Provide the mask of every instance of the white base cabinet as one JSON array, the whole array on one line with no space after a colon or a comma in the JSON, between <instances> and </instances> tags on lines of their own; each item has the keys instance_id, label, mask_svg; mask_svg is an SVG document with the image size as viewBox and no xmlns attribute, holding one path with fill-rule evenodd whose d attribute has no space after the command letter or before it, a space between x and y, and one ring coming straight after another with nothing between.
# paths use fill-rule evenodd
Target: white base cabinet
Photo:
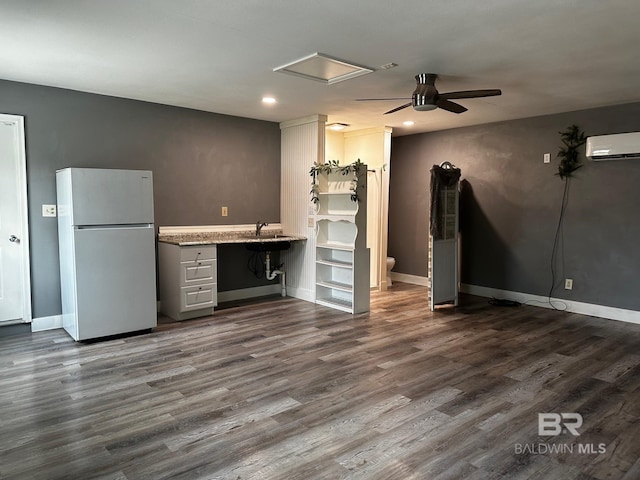
<instances>
[{"instance_id":1,"label":"white base cabinet","mask_svg":"<svg viewBox=\"0 0 640 480\"><path fill-rule=\"evenodd\" d=\"M316 303L351 313L360 313L368 311L370 306L369 267L370 253L368 248L361 249L343 248L319 244L316 248Z\"/></svg>"},{"instance_id":2,"label":"white base cabinet","mask_svg":"<svg viewBox=\"0 0 640 480\"><path fill-rule=\"evenodd\" d=\"M204 316L212 315L214 308L217 304L217 249L215 245L182 246L161 242L158 245L160 296L160 311L174 320L182 320Z\"/></svg>"}]
</instances>

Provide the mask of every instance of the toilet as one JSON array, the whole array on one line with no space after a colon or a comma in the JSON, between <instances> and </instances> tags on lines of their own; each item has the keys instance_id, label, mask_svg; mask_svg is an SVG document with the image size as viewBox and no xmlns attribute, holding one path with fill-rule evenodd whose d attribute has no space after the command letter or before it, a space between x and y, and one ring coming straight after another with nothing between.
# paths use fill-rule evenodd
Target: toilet
<instances>
[{"instance_id":1,"label":"toilet","mask_svg":"<svg viewBox=\"0 0 640 480\"><path fill-rule=\"evenodd\" d=\"M387 257L386 260L386 275L387 287L391 287L392 286L392 282L390 274L395 265L395 258L391 257Z\"/></svg>"}]
</instances>

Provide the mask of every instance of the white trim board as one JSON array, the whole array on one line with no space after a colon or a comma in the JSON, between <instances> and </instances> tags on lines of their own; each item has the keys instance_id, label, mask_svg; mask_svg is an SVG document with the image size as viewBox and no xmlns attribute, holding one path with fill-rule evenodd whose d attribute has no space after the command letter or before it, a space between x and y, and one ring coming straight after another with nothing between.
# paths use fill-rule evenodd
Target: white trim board
<instances>
[{"instance_id":1,"label":"white trim board","mask_svg":"<svg viewBox=\"0 0 640 480\"><path fill-rule=\"evenodd\" d=\"M640 324L640 311L631 310L573 301L552 297L550 301L566 305L564 311L636 324ZM488 298L499 298L513 300L525 304L525 303L544 308L553 308L549 303L549 297L523 293L467 284L461 284L461 292Z\"/></svg>"},{"instance_id":2,"label":"white trim board","mask_svg":"<svg viewBox=\"0 0 640 480\"><path fill-rule=\"evenodd\" d=\"M218 302L225 302L278 294L281 294L281 285L278 283L276 284L226 291L222 292L218 292ZM37 332L63 328L62 315L54 315L47 317L34 318L31 323L31 332ZM214 313L215 316L215 308Z\"/></svg>"},{"instance_id":3,"label":"white trim board","mask_svg":"<svg viewBox=\"0 0 640 480\"><path fill-rule=\"evenodd\" d=\"M255 231L256 228L256 224L239 224L235 225L212 225L190 226L159 226L159 234L164 235L196 233L221 233L236 232ZM282 230L281 223L271 223L262 228L262 232L278 232Z\"/></svg>"},{"instance_id":4,"label":"white trim board","mask_svg":"<svg viewBox=\"0 0 640 480\"><path fill-rule=\"evenodd\" d=\"M310 302L315 304L315 293L313 290L302 288L297 287L287 286L287 296Z\"/></svg>"},{"instance_id":5,"label":"white trim board","mask_svg":"<svg viewBox=\"0 0 640 480\"><path fill-rule=\"evenodd\" d=\"M14 124L16 128L15 134L16 138L18 161L19 162L16 181L18 185L20 210L21 227L18 233L23 250L22 261L23 305L22 320L26 323L32 322L32 310L31 306L32 296L31 288L30 251L29 227L28 220L29 214L27 184L26 150L25 135L25 123L24 116L0 113L0 121L10 124Z\"/></svg>"},{"instance_id":6,"label":"white trim board","mask_svg":"<svg viewBox=\"0 0 640 480\"><path fill-rule=\"evenodd\" d=\"M390 274L392 281L396 281L401 282L418 285L425 286L429 286L429 278L427 277L417 276L413 275L394 272L392 271Z\"/></svg>"},{"instance_id":7,"label":"white trim board","mask_svg":"<svg viewBox=\"0 0 640 480\"><path fill-rule=\"evenodd\" d=\"M621 321L629 323L640 324L640 311L631 310L573 301L551 297L551 301L568 306L565 311L607 319ZM487 298L500 298L514 300L524 304L529 303L533 306L548 308L553 308L549 303L549 298L541 296L468 284L460 284L460 292ZM424 277L405 274L395 272L391 272L392 281L395 281L424 286L429 286L429 281L428 277Z\"/></svg>"},{"instance_id":8,"label":"white trim board","mask_svg":"<svg viewBox=\"0 0 640 480\"><path fill-rule=\"evenodd\" d=\"M219 303L264 296L276 294L281 294L281 288L280 283L276 284L232 290L220 292L217 295ZM215 314L215 307L214 309L214 316Z\"/></svg>"},{"instance_id":9,"label":"white trim board","mask_svg":"<svg viewBox=\"0 0 640 480\"><path fill-rule=\"evenodd\" d=\"M322 114L316 114L296 119L283 122L279 124L281 130L303 125L315 123L322 123L326 122L328 117Z\"/></svg>"},{"instance_id":10,"label":"white trim board","mask_svg":"<svg viewBox=\"0 0 640 480\"><path fill-rule=\"evenodd\" d=\"M63 328L63 324L62 315L53 315L53 316L34 318L31 323L31 332L37 332L55 329L59 329Z\"/></svg>"}]
</instances>

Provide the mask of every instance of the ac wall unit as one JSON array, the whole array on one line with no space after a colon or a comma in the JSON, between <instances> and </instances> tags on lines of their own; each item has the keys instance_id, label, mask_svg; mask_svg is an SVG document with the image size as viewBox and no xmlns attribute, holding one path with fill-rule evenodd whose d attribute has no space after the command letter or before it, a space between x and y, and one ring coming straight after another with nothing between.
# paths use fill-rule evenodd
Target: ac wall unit
<instances>
[{"instance_id":1,"label":"ac wall unit","mask_svg":"<svg viewBox=\"0 0 640 480\"><path fill-rule=\"evenodd\" d=\"M627 159L640 159L640 132L596 136L588 137L586 151L586 156L595 161Z\"/></svg>"}]
</instances>

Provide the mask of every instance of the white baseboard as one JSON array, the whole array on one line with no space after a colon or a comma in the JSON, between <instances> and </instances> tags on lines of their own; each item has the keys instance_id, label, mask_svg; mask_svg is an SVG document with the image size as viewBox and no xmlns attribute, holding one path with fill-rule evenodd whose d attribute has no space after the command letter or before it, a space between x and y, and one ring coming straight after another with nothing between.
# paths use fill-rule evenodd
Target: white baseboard
<instances>
[{"instance_id":1,"label":"white baseboard","mask_svg":"<svg viewBox=\"0 0 640 480\"><path fill-rule=\"evenodd\" d=\"M240 289L222 292L218 292L218 302L232 301L276 294L281 294L281 289L280 284L273 284L257 287ZM54 329L63 328L62 314L53 316L36 318L32 319L31 326L32 332L44 331ZM295 288L287 288L288 296L299 298L313 302L313 292L309 292L309 298L304 298L295 294L297 292L292 292ZM158 311L159 309L159 301L158 303Z\"/></svg>"},{"instance_id":2,"label":"white baseboard","mask_svg":"<svg viewBox=\"0 0 640 480\"><path fill-rule=\"evenodd\" d=\"M281 289L280 284L272 284L263 286L239 289L221 292L217 293L218 302L223 302L240 300L244 299L264 296L276 294L281 294Z\"/></svg>"},{"instance_id":3,"label":"white baseboard","mask_svg":"<svg viewBox=\"0 0 640 480\"><path fill-rule=\"evenodd\" d=\"M391 272L390 274L392 281L396 281L401 282L425 286L429 286L429 278L427 277L418 276L400 273L395 272Z\"/></svg>"},{"instance_id":4,"label":"white baseboard","mask_svg":"<svg viewBox=\"0 0 640 480\"><path fill-rule=\"evenodd\" d=\"M63 328L63 324L62 315L54 315L52 316L36 318L33 318L31 324L31 331L36 332L49 330Z\"/></svg>"},{"instance_id":5,"label":"white baseboard","mask_svg":"<svg viewBox=\"0 0 640 480\"><path fill-rule=\"evenodd\" d=\"M294 287L289 287L288 285L287 290L287 296L307 301L314 303L315 301L315 292L312 290Z\"/></svg>"},{"instance_id":6,"label":"white baseboard","mask_svg":"<svg viewBox=\"0 0 640 480\"><path fill-rule=\"evenodd\" d=\"M551 301L556 307L569 312L637 324L640 324L640 311L631 310L573 301L552 297ZM485 287L467 284L461 284L460 290L464 293L490 298L498 298L512 300L525 304L526 303L536 306L546 308L553 308L549 303L548 297Z\"/></svg>"},{"instance_id":7,"label":"white baseboard","mask_svg":"<svg viewBox=\"0 0 640 480\"><path fill-rule=\"evenodd\" d=\"M218 292L218 301L221 302L232 301L270 295L277 294L281 294L281 288L280 284L273 284L264 286L241 289L222 292ZM315 302L315 293L311 290L287 286L287 296L311 302Z\"/></svg>"}]
</instances>

